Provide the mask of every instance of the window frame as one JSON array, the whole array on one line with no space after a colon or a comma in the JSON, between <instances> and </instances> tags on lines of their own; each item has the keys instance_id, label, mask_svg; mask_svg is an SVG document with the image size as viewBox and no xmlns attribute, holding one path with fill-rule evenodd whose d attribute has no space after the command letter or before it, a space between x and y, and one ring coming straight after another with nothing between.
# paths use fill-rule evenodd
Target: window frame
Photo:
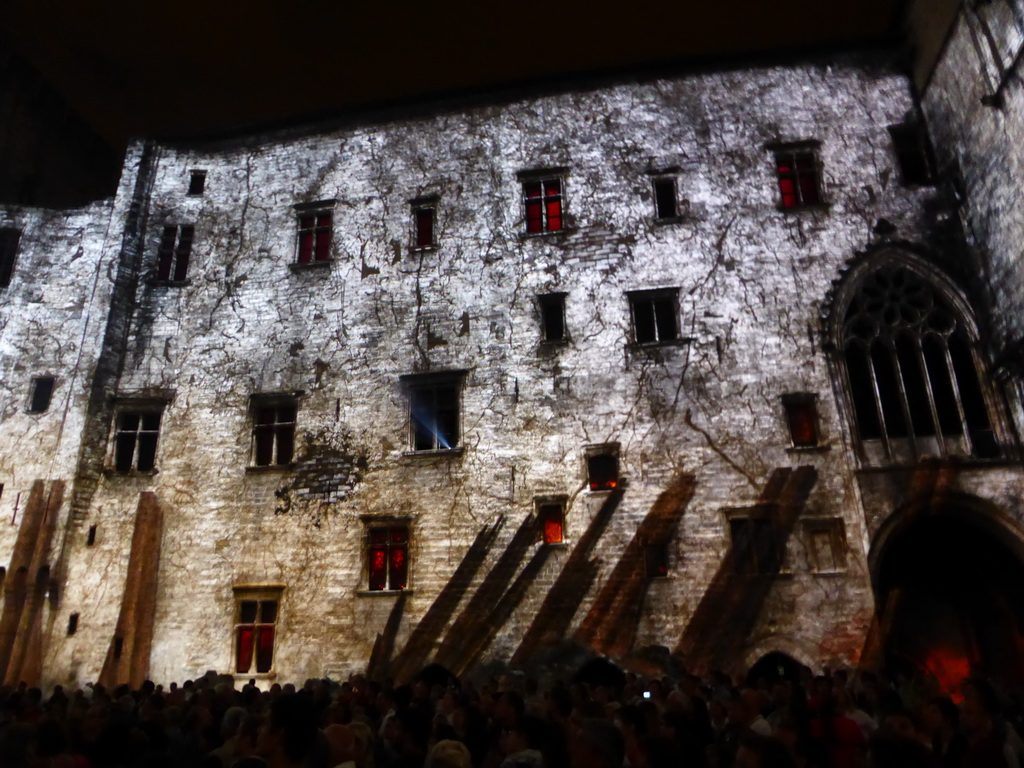
<instances>
[{"instance_id":1,"label":"window frame","mask_svg":"<svg viewBox=\"0 0 1024 768\"><path fill-rule=\"evenodd\" d=\"M160 285L188 285L188 269L190 265L195 236L195 227L191 224L165 224L160 235L153 281Z\"/></svg>"},{"instance_id":2,"label":"window frame","mask_svg":"<svg viewBox=\"0 0 1024 768\"><path fill-rule=\"evenodd\" d=\"M902 186L911 188L933 186L936 182L935 161L924 125L921 121L911 120L890 125L886 128L890 136L893 155ZM919 161L924 174L918 179L912 179L907 172L907 165L903 159L911 154ZM910 144L915 145L912 152L908 150Z\"/></svg>"},{"instance_id":3,"label":"window frame","mask_svg":"<svg viewBox=\"0 0 1024 768\"><path fill-rule=\"evenodd\" d=\"M804 392L791 392L782 394L780 398L783 409L783 416L787 429L790 442L790 450L797 451L806 451L821 448L824 444L821 423L821 416L818 404L818 393ZM800 426L797 420L799 409L806 409L809 413L811 426L813 431L813 440L804 442L797 439Z\"/></svg>"},{"instance_id":4,"label":"window frame","mask_svg":"<svg viewBox=\"0 0 1024 768\"><path fill-rule=\"evenodd\" d=\"M566 182L568 171L567 167L554 167L522 171L517 174L522 215L522 233L524 237L542 237L568 232ZM529 195L528 186L540 184L540 195ZM531 208L540 201L539 217L531 216ZM540 221L539 229L531 230L531 221ZM557 202L557 214L552 213L550 206ZM549 185L557 185L557 192L549 192ZM558 227L551 228L551 219L557 219Z\"/></svg>"},{"instance_id":5,"label":"window frame","mask_svg":"<svg viewBox=\"0 0 1024 768\"><path fill-rule=\"evenodd\" d=\"M811 573L818 574L837 574L846 573L848 566L848 546L845 531L845 521L840 517L827 517L823 518L807 518L802 521L803 535L808 566ZM815 547L815 535L823 533L828 535L833 563L831 568L822 568L817 556L817 551Z\"/></svg>"},{"instance_id":6,"label":"window frame","mask_svg":"<svg viewBox=\"0 0 1024 768\"><path fill-rule=\"evenodd\" d=\"M634 347L645 348L676 345L683 341L680 324L679 287L646 289L629 291L626 294L629 305L630 319L631 343ZM671 338L662 338L659 317L656 303L665 298L671 299L671 311L672 333ZM642 306L649 303L651 315L651 325L655 338L648 340L639 340L637 320Z\"/></svg>"},{"instance_id":7,"label":"window frame","mask_svg":"<svg viewBox=\"0 0 1024 768\"><path fill-rule=\"evenodd\" d=\"M566 534L566 516L568 499L567 495L550 495L534 497L534 506L537 523L537 541L544 546L560 546L568 544L568 538ZM550 531L546 523L546 517L557 517L558 535L557 541L549 535Z\"/></svg>"},{"instance_id":8,"label":"window frame","mask_svg":"<svg viewBox=\"0 0 1024 768\"><path fill-rule=\"evenodd\" d=\"M755 577L771 576L788 571L786 564L786 547L773 514L773 505L758 505L753 507L740 508L725 510L726 525L730 550L733 556L733 574L738 576ZM745 561L741 561L741 553L737 542L736 529L738 523L746 523L750 532L749 550ZM770 538L765 542L757 542L758 530L767 530ZM751 564L753 569L745 568Z\"/></svg>"},{"instance_id":9,"label":"window frame","mask_svg":"<svg viewBox=\"0 0 1024 768\"><path fill-rule=\"evenodd\" d=\"M537 301L540 320L541 342L548 345L557 345L568 344L571 340L566 319L567 292L552 292L537 295ZM550 338L549 333L549 328L547 310L554 309L560 317L562 333L559 338Z\"/></svg>"},{"instance_id":10,"label":"window frame","mask_svg":"<svg viewBox=\"0 0 1024 768\"><path fill-rule=\"evenodd\" d=\"M205 185L207 177L207 169L191 169L190 173L188 190L186 194L190 197L202 197L205 193Z\"/></svg>"},{"instance_id":11,"label":"window frame","mask_svg":"<svg viewBox=\"0 0 1024 768\"><path fill-rule=\"evenodd\" d=\"M43 375L31 377L28 399L25 408L25 412L31 414L40 414L48 412L52 405L53 397L57 384L57 377L52 375ZM48 393L45 407L41 408L35 408L35 401L40 381L49 381L49 393Z\"/></svg>"},{"instance_id":12,"label":"window frame","mask_svg":"<svg viewBox=\"0 0 1024 768\"><path fill-rule=\"evenodd\" d=\"M2 226L0 230L0 289L4 289L9 287L13 279L21 246L22 230L12 226Z\"/></svg>"},{"instance_id":13,"label":"window frame","mask_svg":"<svg viewBox=\"0 0 1024 768\"><path fill-rule=\"evenodd\" d=\"M401 377L400 382L407 402L408 436L408 455L439 455L460 453L463 448L462 430L463 424L463 391L468 370L456 370L417 374L408 374ZM453 440L445 447L439 439L437 393L442 390L450 390L454 395L454 406L450 409L454 416ZM430 448L418 448L417 405L422 404L417 399L417 395L431 391L433 401L430 408L433 437Z\"/></svg>"},{"instance_id":14,"label":"window frame","mask_svg":"<svg viewBox=\"0 0 1024 768\"><path fill-rule=\"evenodd\" d=\"M294 253L291 266L301 269L331 264L335 258L334 249L335 199L294 205L295 224ZM303 238L308 233L310 237L309 256L303 259ZM326 232L326 240L321 256L321 247L320 236ZM312 219L311 226L304 226L304 220ZM321 217L327 217L328 221L325 225L321 221Z\"/></svg>"},{"instance_id":15,"label":"window frame","mask_svg":"<svg viewBox=\"0 0 1024 768\"><path fill-rule=\"evenodd\" d=\"M679 195L679 169L675 167L654 171L649 171L648 175L651 185L652 200L654 209L653 220L655 224L665 224L677 222L683 219L682 202ZM661 215L661 198L659 194L659 185L671 185L672 201L673 212L669 215Z\"/></svg>"},{"instance_id":16,"label":"window frame","mask_svg":"<svg viewBox=\"0 0 1024 768\"><path fill-rule=\"evenodd\" d=\"M777 209L785 213L823 209L828 207L825 197L823 166L821 155L821 142L817 140L769 144L766 148L771 152L774 165L774 175L777 198ZM814 200L806 201L807 191L800 181L805 178L811 178ZM787 204L787 195L794 195L793 204ZM792 183L792 190L787 193L785 181ZM788 165L783 164L788 157Z\"/></svg>"},{"instance_id":17,"label":"window frame","mask_svg":"<svg viewBox=\"0 0 1024 768\"><path fill-rule=\"evenodd\" d=\"M410 200L411 224L410 247L413 252L425 252L436 250L439 246L439 241L437 228L438 220L439 196L429 196ZM430 228L430 241L426 243L420 243L420 215L429 212Z\"/></svg>"},{"instance_id":18,"label":"window frame","mask_svg":"<svg viewBox=\"0 0 1024 768\"><path fill-rule=\"evenodd\" d=\"M371 595L385 595L411 591L412 572L411 561L413 534L413 521L411 517L397 516L364 516L362 521L364 526L363 545L363 563L360 593ZM392 560L391 553L393 549L404 551L404 585L399 587L392 586ZM385 552L385 579L382 587L375 586L373 579L373 550L383 548ZM374 534L384 532L388 540L382 545L374 540ZM404 532L404 541L392 541L392 535L397 531Z\"/></svg>"},{"instance_id":19,"label":"window frame","mask_svg":"<svg viewBox=\"0 0 1024 768\"><path fill-rule=\"evenodd\" d=\"M108 457L108 468L114 474L125 476L132 475L147 475L156 474L159 470L159 452L162 441L161 437L165 426L164 416L170 399L148 398L124 398L117 401L114 411L111 428L110 447ZM152 465L146 468L139 468L140 435L155 435L152 450ZM121 469L120 437L129 434L134 435L129 468ZM123 419L130 416L138 416L137 427L133 429L122 428ZM144 419L155 414L158 421L155 428L144 428Z\"/></svg>"},{"instance_id":20,"label":"window frame","mask_svg":"<svg viewBox=\"0 0 1024 768\"><path fill-rule=\"evenodd\" d=\"M231 637L232 674L261 678L270 677L276 675L276 663L279 651L281 615L285 586L280 584L233 585L233 617ZM272 628L273 635L269 668L261 672L258 668L259 640L262 636L262 630L268 627ZM246 628L252 628L253 636L248 667L241 671L241 631ZM252 622L243 622L242 607L245 602L257 602L257 612ZM264 602L272 602L276 603L273 622L263 621L262 608Z\"/></svg>"},{"instance_id":21,"label":"window frame","mask_svg":"<svg viewBox=\"0 0 1024 768\"><path fill-rule=\"evenodd\" d=\"M614 491L623 486L622 467L619 442L587 445L584 450L584 474L586 486L590 493L606 493ZM603 484L592 481L592 461L606 457L614 461L614 478Z\"/></svg>"},{"instance_id":22,"label":"window frame","mask_svg":"<svg viewBox=\"0 0 1024 768\"><path fill-rule=\"evenodd\" d=\"M297 447L299 402L301 393L256 393L250 396L249 411L250 425L250 457L248 469L258 471L286 470L294 466ZM271 432L271 461L260 463L260 446L259 439L261 430ZM283 427L289 427L291 445L287 461L279 461L280 443L279 435ZM259 413L263 410L274 410L274 421L266 423L259 421ZM292 421L279 421L278 417L283 409L292 409L294 415Z\"/></svg>"}]
</instances>

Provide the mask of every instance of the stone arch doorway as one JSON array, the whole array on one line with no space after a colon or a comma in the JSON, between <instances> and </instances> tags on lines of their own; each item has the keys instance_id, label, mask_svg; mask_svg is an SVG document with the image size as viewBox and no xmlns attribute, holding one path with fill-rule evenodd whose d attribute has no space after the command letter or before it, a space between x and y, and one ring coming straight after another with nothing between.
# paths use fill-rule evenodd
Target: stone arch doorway
<instances>
[{"instance_id":1,"label":"stone arch doorway","mask_svg":"<svg viewBox=\"0 0 1024 768\"><path fill-rule=\"evenodd\" d=\"M933 673L946 690L953 692L962 678L978 670L1014 685L1024 684L1024 546L1016 534L988 513L975 509L950 507L942 509L907 512L879 535L872 553L873 584L877 601L882 655L887 666L896 669L922 669Z\"/></svg>"},{"instance_id":2,"label":"stone arch doorway","mask_svg":"<svg viewBox=\"0 0 1024 768\"><path fill-rule=\"evenodd\" d=\"M798 681L802 670L804 666L791 656L780 651L772 651L763 655L750 667L746 680L747 686L758 687L758 682L762 680L769 684L773 684L782 680Z\"/></svg>"}]
</instances>

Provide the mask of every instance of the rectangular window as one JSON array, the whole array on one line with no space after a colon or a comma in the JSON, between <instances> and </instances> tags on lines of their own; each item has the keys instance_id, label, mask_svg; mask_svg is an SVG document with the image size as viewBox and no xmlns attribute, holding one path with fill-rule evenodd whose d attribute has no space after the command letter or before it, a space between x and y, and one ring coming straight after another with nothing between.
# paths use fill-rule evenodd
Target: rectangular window
<instances>
[{"instance_id":1,"label":"rectangular window","mask_svg":"<svg viewBox=\"0 0 1024 768\"><path fill-rule=\"evenodd\" d=\"M161 410L138 410L126 408L117 412L114 446L114 467L117 472L124 473L135 471L145 472L154 470L161 417Z\"/></svg>"},{"instance_id":2,"label":"rectangular window","mask_svg":"<svg viewBox=\"0 0 1024 768\"><path fill-rule=\"evenodd\" d=\"M842 519L838 518L809 520L804 521L805 540L807 544L809 564L813 572L820 573L832 573L844 570L846 566L846 552L845 531Z\"/></svg>"},{"instance_id":3,"label":"rectangular window","mask_svg":"<svg viewBox=\"0 0 1024 768\"><path fill-rule=\"evenodd\" d=\"M617 453L611 450L591 452L587 459L587 470L589 487L591 491L602 491L615 489L619 483L619 459Z\"/></svg>"},{"instance_id":4,"label":"rectangular window","mask_svg":"<svg viewBox=\"0 0 1024 768\"><path fill-rule=\"evenodd\" d=\"M206 170L192 170L190 176L190 180L187 194L191 196L200 196L204 194L206 175Z\"/></svg>"},{"instance_id":5,"label":"rectangular window","mask_svg":"<svg viewBox=\"0 0 1024 768\"><path fill-rule=\"evenodd\" d=\"M409 535L408 526L396 525L388 527L370 527L367 535L369 580L368 587L371 591L400 590L407 588L409 567L408 563Z\"/></svg>"},{"instance_id":6,"label":"rectangular window","mask_svg":"<svg viewBox=\"0 0 1024 768\"><path fill-rule=\"evenodd\" d=\"M258 466L279 466L291 464L294 456L297 404L294 398L264 397L254 396L252 404L253 424L253 465Z\"/></svg>"},{"instance_id":7,"label":"rectangular window","mask_svg":"<svg viewBox=\"0 0 1024 768\"><path fill-rule=\"evenodd\" d=\"M774 523L769 517L757 516L736 516L729 519L735 572L742 575L773 574L779 570L780 561Z\"/></svg>"},{"instance_id":8,"label":"rectangular window","mask_svg":"<svg viewBox=\"0 0 1024 768\"><path fill-rule=\"evenodd\" d=\"M0 228L0 288L5 288L9 286L12 279L21 233L17 228Z\"/></svg>"},{"instance_id":9,"label":"rectangular window","mask_svg":"<svg viewBox=\"0 0 1024 768\"><path fill-rule=\"evenodd\" d=\"M564 518L565 506L564 501L546 501L537 505L539 536L545 544L555 544L564 542Z\"/></svg>"},{"instance_id":10,"label":"rectangular window","mask_svg":"<svg viewBox=\"0 0 1024 768\"><path fill-rule=\"evenodd\" d=\"M298 218L297 255L297 262L302 264L326 261L330 259L331 251L333 214L331 210L301 211Z\"/></svg>"},{"instance_id":11,"label":"rectangular window","mask_svg":"<svg viewBox=\"0 0 1024 768\"><path fill-rule=\"evenodd\" d=\"M815 143L792 145L775 148L774 153L779 190L781 195L781 208L789 210L819 205L822 201L820 191L820 168Z\"/></svg>"},{"instance_id":12,"label":"rectangular window","mask_svg":"<svg viewBox=\"0 0 1024 768\"><path fill-rule=\"evenodd\" d=\"M679 337L677 314L677 305L678 289L668 289L666 290L640 291L630 293L629 298L633 322L634 340L636 344L655 344L676 341Z\"/></svg>"},{"instance_id":13,"label":"rectangular window","mask_svg":"<svg viewBox=\"0 0 1024 768\"><path fill-rule=\"evenodd\" d=\"M920 123L912 122L890 126L889 130L898 164L902 183L909 186L931 184L933 179L931 154L926 132Z\"/></svg>"},{"instance_id":14,"label":"rectangular window","mask_svg":"<svg viewBox=\"0 0 1024 768\"><path fill-rule=\"evenodd\" d=\"M269 673L273 670L276 635L276 625L279 614L282 587L261 588L240 588L235 588L235 621L234 644L235 672L239 674L254 673Z\"/></svg>"},{"instance_id":15,"label":"rectangular window","mask_svg":"<svg viewBox=\"0 0 1024 768\"><path fill-rule=\"evenodd\" d=\"M644 558L645 574L648 579L667 577L669 572L668 563L668 541L664 542L647 543L643 548Z\"/></svg>"},{"instance_id":16,"label":"rectangular window","mask_svg":"<svg viewBox=\"0 0 1024 768\"><path fill-rule=\"evenodd\" d=\"M436 246L435 235L436 207L432 206L419 206L413 208L414 228L414 248L419 249L428 249Z\"/></svg>"},{"instance_id":17,"label":"rectangular window","mask_svg":"<svg viewBox=\"0 0 1024 768\"><path fill-rule=\"evenodd\" d=\"M76 634L78 628L79 618L79 613L70 613L68 620L67 630L66 635L71 636Z\"/></svg>"},{"instance_id":18,"label":"rectangular window","mask_svg":"<svg viewBox=\"0 0 1024 768\"><path fill-rule=\"evenodd\" d=\"M458 447L460 440L460 398L462 373L440 375L431 374L404 377L409 396L412 450L419 452L452 450Z\"/></svg>"},{"instance_id":19,"label":"rectangular window","mask_svg":"<svg viewBox=\"0 0 1024 768\"><path fill-rule=\"evenodd\" d=\"M567 293L554 293L552 294L545 294L538 297L540 307L542 339L547 342L559 342L567 340L565 321L565 303Z\"/></svg>"},{"instance_id":20,"label":"rectangular window","mask_svg":"<svg viewBox=\"0 0 1024 768\"><path fill-rule=\"evenodd\" d=\"M42 413L49 409L55 382L54 376L46 376L44 377L36 377L32 379L29 406L28 410L32 413Z\"/></svg>"},{"instance_id":21,"label":"rectangular window","mask_svg":"<svg viewBox=\"0 0 1024 768\"><path fill-rule=\"evenodd\" d=\"M563 227L563 207L562 182L560 178L547 178L524 181L523 186L523 193L526 217L526 232L532 234L561 231Z\"/></svg>"},{"instance_id":22,"label":"rectangular window","mask_svg":"<svg viewBox=\"0 0 1024 768\"><path fill-rule=\"evenodd\" d=\"M660 220L676 218L678 214L675 178L670 176L654 178L653 182L656 210L656 218Z\"/></svg>"},{"instance_id":23,"label":"rectangular window","mask_svg":"<svg viewBox=\"0 0 1024 768\"><path fill-rule=\"evenodd\" d=\"M793 447L803 448L819 446L820 441L816 403L816 395L809 393L792 393L781 396Z\"/></svg>"},{"instance_id":24,"label":"rectangular window","mask_svg":"<svg viewBox=\"0 0 1024 768\"><path fill-rule=\"evenodd\" d=\"M173 225L164 227L158 253L157 279L161 281L182 281L186 279L193 241L194 229L193 225Z\"/></svg>"}]
</instances>

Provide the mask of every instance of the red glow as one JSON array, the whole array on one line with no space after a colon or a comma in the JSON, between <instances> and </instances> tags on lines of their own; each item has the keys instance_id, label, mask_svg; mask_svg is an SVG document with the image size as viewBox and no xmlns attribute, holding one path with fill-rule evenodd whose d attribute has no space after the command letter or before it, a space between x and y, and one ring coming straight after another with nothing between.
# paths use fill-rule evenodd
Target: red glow
<instances>
[{"instance_id":1,"label":"red glow","mask_svg":"<svg viewBox=\"0 0 1024 768\"><path fill-rule=\"evenodd\" d=\"M961 681L970 676L970 660L962 654L947 648L934 648L923 665L927 671L934 675L942 688L950 695L954 702L959 704L963 698L960 688Z\"/></svg>"}]
</instances>

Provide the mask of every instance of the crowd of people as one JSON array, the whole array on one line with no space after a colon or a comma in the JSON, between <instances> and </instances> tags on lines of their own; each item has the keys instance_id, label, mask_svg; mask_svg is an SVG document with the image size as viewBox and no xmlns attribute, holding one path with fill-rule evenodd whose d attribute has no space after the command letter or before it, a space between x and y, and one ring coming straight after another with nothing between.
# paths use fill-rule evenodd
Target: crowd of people
<instances>
[{"instance_id":1,"label":"crowd of people","mask_svg":"<svg viewBox=\"0 0 1024 768\"><path fill-rule=\"evenodd\" d=\"M1024 754L1019 703L984 679L964 679L954 699L926 674L896 676L839 670L814 676L805 668L801 674L736 682L720 671L704 678L689 674L644 677L612 669L611 663L596 659L566 679L543 685L524 675L502 674L475 686L433 667L405 686L353 677L350 681L310 680L301 687L275 685L261 692L253 683L238 687L232 677L210 673L197 680L164 688L147 682L137 690L90 685L70 692L58 687L48 696L35 687L0 688L0 766L7 768L465 768L912 768L1020 768Z\"/></svg>"}]
</instances>

